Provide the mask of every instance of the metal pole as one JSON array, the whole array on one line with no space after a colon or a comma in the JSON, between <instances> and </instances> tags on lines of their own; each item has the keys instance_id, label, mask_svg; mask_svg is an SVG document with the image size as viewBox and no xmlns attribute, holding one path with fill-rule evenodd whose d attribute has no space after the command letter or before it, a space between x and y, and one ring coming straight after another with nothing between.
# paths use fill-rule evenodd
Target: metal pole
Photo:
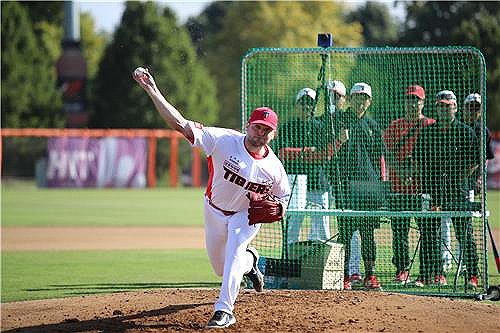
<instances>
[{"instance_id":1,"label":"metal pole","mask_svg":"<svg viewBox=\"0 0 500 333\"><path fill-rule=\"evenodd\" d=\"M80 7L78 1L64 1L64 39L68 41L80 41Z\"/></svg>"}]
</instances>

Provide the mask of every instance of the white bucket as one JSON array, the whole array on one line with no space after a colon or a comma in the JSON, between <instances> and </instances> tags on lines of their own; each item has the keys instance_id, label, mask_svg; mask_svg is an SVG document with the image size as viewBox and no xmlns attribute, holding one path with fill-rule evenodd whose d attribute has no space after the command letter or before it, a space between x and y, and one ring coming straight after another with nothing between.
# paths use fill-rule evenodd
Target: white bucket
<instances>
[{"instance_id":1,"label":"white bucket","mask_svg":"<svg viewBox=\"0 0 500 333\"><path fill-rule=\"evenodd\" d=\"M289 202L288 209L305 209L307 201L307 175L299 174L298 175L292 174L288 174L288 178L290 186L292 190L291 195Z\"/></svg>"}]
</instances>

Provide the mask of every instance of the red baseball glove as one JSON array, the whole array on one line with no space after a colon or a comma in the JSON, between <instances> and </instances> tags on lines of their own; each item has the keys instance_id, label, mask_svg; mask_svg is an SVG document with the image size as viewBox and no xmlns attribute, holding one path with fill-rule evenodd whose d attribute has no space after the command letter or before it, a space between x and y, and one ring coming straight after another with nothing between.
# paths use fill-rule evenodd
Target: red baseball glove
<instances>
[{"instance_id":1,"label":"red baseball glove","mask_svg":"<svg viewBox=\"0 0 500 333\"><path fill-rule=\"evenodd\" d=\"M274 196L268 193L264 195L259 195L250 191L247 196L250 201L248 212L249 225L253 225L259 223L270 223L278 221L283 218L283 206L281 202Z\"/></svg>"}]
</instances>

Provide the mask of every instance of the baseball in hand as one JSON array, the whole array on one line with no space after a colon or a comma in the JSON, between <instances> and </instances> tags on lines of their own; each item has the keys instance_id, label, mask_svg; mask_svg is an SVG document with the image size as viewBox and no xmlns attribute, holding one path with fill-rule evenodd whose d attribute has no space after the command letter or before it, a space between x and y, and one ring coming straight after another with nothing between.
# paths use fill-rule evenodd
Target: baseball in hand
<instances>
[{"instance_id":1,"label":"baseball in hand","mask_svg":"<svg viewBox=\"0 0 500 333\"><path fill-rule=\"evenodd\" d=\"M138 78L144 76L147 72L147 70L142 67L137 67L134 71L134 76Z\"/></svg>"}]
</instances>

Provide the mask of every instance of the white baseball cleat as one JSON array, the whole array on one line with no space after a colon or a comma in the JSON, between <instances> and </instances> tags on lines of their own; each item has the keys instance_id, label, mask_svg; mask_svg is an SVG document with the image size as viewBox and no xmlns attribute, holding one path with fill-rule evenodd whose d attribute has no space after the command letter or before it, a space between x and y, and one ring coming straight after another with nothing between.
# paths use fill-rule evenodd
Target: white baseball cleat
<instances>
[{"instance_id":1,"label":"white baseball cleat","mask_svg":"<svg viewBox=\"0 0 500 333\"><path fill-rule=\"evenodd\" d=\"M218 310L220 311L215 311L215 312L212 317L208 322L206 326L206 328L224 328L229 326L235 323L236 321L235 317L231 314Z\"/></svg>"},{"instance_id":2,"label":"white baseball cleat","mask_svg":"<svg viewBox=\"0 0 500 333\"><path fill-rule=\"evenodd\" d=\"M254 289L258 292L262 292L264 287L264 279L263 275L260 271L257 264L259 259L259 255L256 249L252 247L248 247L246 251L250 252L254 258L253 265L252 269L247 273L244 275L252 282Z\"/></svg>"}]
</instances>

